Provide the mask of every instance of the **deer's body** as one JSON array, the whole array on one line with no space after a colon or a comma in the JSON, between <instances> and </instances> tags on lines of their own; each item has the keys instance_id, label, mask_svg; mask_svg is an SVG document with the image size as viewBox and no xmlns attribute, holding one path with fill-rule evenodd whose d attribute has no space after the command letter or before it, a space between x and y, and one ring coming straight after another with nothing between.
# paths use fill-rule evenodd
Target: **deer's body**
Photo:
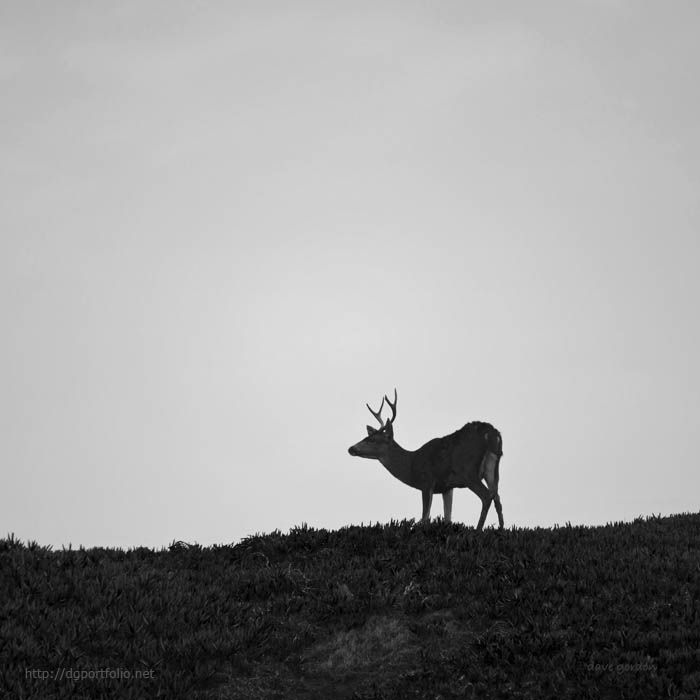
<instances>
[{"instance_id":1,"label":"deer's body","mask_svg":"<svg viewBox=\"0 0 700 700\"><path fill-rule=\"evenodd\" d=\"M491 424L482 422L471 422L452 434L431 440L413 453L413 470L416 475L416 489L432 488L433 493L442 494L450 489L468 487L476 478L480 479L484 477L483 471L479 475L487 452L491 452L499 457L503 454L500 434Z\"/></svg>"},{"instance_id":2,"label":"deer's body","mask_svg":"<svg viewBox=\"0 0 700 700\"><path fill-rule=\"evenodd\" d=\"M350 448L349 453L354 456L378 459L393 476L409 486L421 490L423 498L423 522L429 519L433 493L443 494L445 520L451 520L452 497L454 488L469 488L482 500L482 511L477 528L481 530L492 500L495 504L499 520L499 527L503 527L502 509L498 492L499 466L502 453L502 440L499 431L489 423L478 421L468 423L459 430L449 435L431 440L415 451L404 450L393 438L393 421L396 415L396 396L393 404L385 397L390 406L395 414L385 424L381 418L381 408L376 413L370 409L382 426L379 430L367 425L368 437Z\"/></svg>"}]
</instances>

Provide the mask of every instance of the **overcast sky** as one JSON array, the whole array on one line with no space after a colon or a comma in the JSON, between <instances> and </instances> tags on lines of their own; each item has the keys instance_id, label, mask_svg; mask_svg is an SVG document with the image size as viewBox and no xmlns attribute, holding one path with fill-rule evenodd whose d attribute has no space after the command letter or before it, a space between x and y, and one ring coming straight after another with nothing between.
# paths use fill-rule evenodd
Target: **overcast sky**
<instances>
[{"instance_id":1,"label":"overcast sky","mask_svg":"<svg viewBox=\"0 0 700 700\"><path fill-rule=\"evenodd\" d=\"M0 3L0 333L0 466L0 533L53 545L164 546L175 540L213 544L303 523L325 528L421 516L421 494L394 480L379 463L348 456L347 449L374 422L365 407L398 387L397 441L409 450L476 419L494 422L504 437L501 492L506 525L595 524L699 509L700 327L700 196L699 6L695 1L407 2L5 2ZM470 491L455 492L453 519L475 526L481 505Z\"/></svg>"}]
</instances>

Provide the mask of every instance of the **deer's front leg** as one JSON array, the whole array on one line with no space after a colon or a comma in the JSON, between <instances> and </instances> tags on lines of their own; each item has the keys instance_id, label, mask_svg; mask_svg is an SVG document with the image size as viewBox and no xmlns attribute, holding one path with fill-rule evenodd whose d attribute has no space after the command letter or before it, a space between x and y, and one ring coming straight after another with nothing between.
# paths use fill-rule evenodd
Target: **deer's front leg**
<instances>
[{"instance_id":1,"label":"deer's front leg","mask_svg":"<svg viewBox=\"0 0 700 700\"><path fill-rule=\"evenodd\" d=\"M451 522L451 517L453 497L453 489L444 492L443 496L444 516L445 522Z\"/></svg>"},{"instance_id":2,"label":"deer's front leg","mask_svg":"<svg viewBox=\"0 0 700 700\"><path fill-rule=\"evenodd\" d=\"M427 488L422 490L422 501L423 505L422 520L424 523L429 521L433 494L432 488Z\"/></svg>"}]
</instances>

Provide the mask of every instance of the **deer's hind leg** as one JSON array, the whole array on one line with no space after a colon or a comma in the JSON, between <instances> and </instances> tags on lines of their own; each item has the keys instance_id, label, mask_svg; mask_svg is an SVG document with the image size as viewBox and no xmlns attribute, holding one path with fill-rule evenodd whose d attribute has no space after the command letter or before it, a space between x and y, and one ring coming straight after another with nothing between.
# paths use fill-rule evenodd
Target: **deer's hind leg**
<instances>
[{"instance_id":1,"label":"deer's hind leg","mask_svg":"<svg viewBox=\"0 0 700 700\"><path fill-rule=\"evenodd\" d=\"M490 452L486 452L482 461L479 474L481 478L485 481L489 491L492 494L499 521L499 528L503 529L504 525L501 502L498 492L500 456Z\"/></svg>"},{"instance_id":2,"label":"deer's hind leg","mask_svg":"<svg viewBox=\"0 0 700 700\"><path fill-rule=\"evenodd\" d=\"M493 498L493 494L482 481L474 481L467 484L467 487L477 495L482 500L482 508L479 520L477 526L477 530L482 530L489 509Z\"/></svg>"}]
</instances>

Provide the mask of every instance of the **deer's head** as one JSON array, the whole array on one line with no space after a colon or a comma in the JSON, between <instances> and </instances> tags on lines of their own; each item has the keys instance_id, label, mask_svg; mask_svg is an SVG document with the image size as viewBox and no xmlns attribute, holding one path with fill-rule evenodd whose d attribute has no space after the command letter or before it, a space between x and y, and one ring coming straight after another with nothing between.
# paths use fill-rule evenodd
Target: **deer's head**
<instances>
[{"instance_id":1,"label":"deer's head","mask_svg":"<svg viewBox=\"0 0 700 700\"><path fill-rule=\"evenodd\" d=\"M373 459L380 459L387 454L390 447L394 444L393 427L393 423L396 417L396 412L397 394L395 389L394 403L392 403L385 394L378 412L373 411L367 403L367 407L380 424L381 428L377 429L366 425L368 436L359 442L351 446L348 451L350 455L363 457ZM392 410L392 417L385 421L381 418L381 413L385 400Z\"/></svg>"}]
</instances>

